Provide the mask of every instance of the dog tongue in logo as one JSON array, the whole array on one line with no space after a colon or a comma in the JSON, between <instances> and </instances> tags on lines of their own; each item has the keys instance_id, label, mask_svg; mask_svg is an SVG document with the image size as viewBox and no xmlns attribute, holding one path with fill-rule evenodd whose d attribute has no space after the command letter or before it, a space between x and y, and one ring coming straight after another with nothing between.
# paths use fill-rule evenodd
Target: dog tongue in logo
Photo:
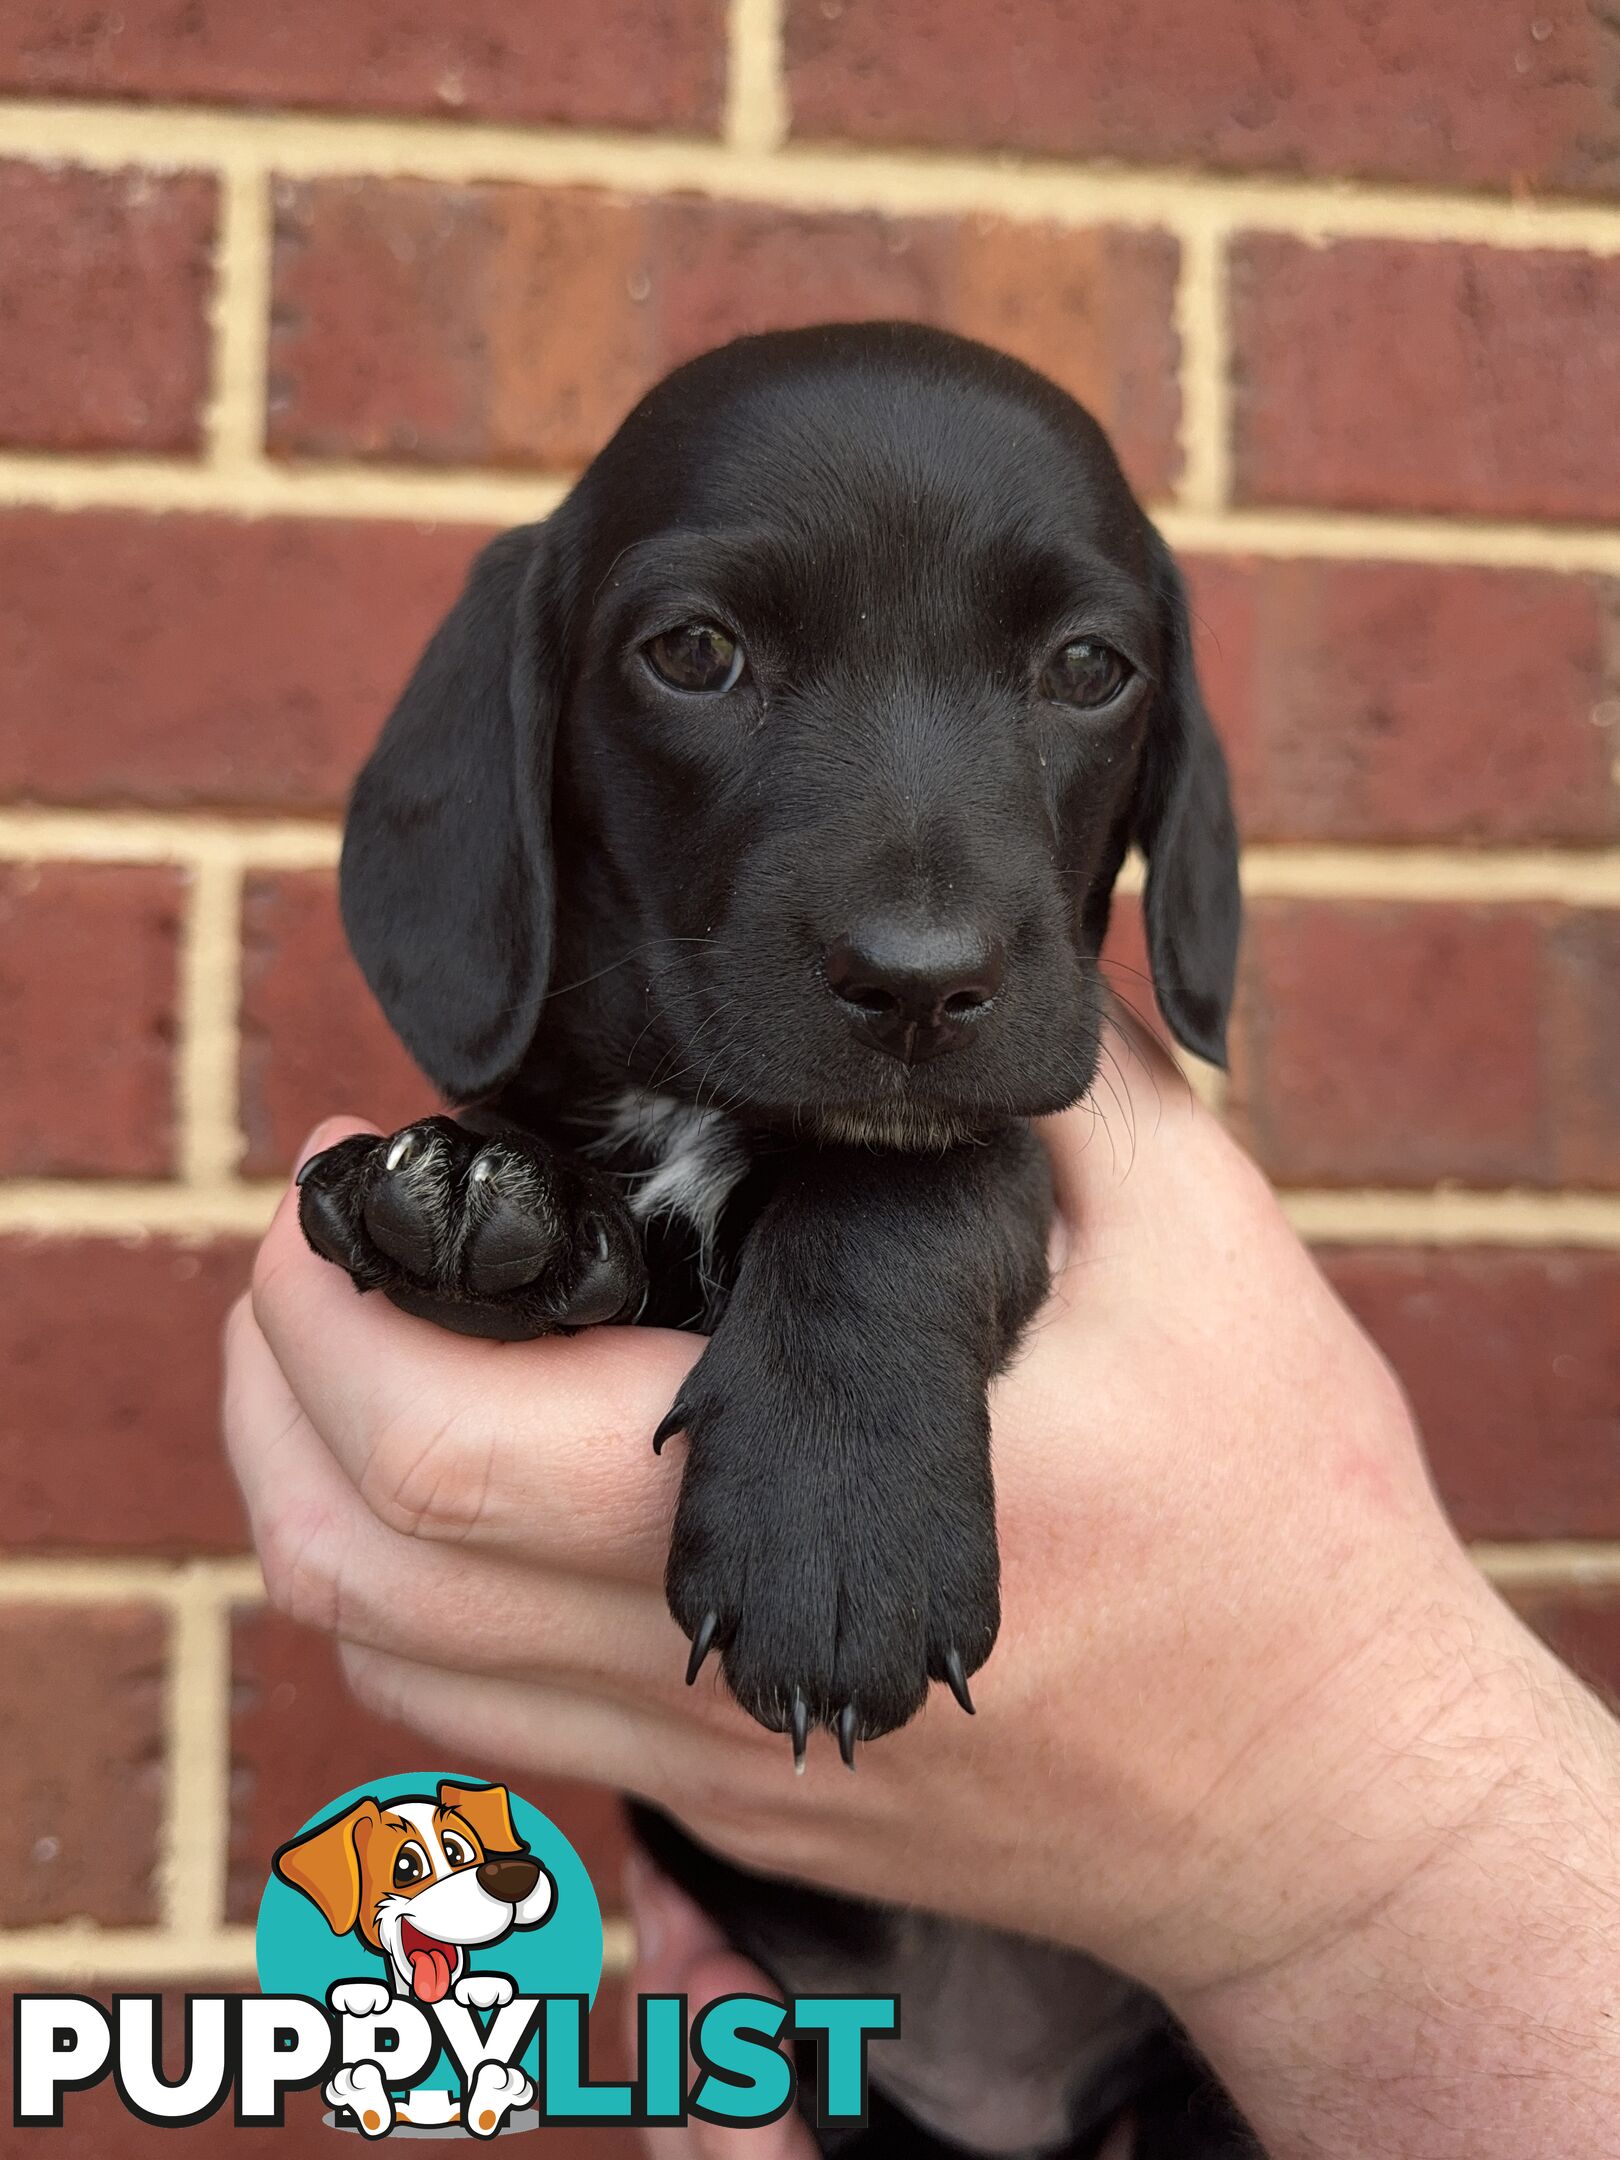
<instances>
[{"instance_id":1,"label":"dog tongue in logo","mask_svg":"<svg viewBox=\"0 0 1620 2160\"><path fill-rule=\"evenodd\" d=\"M423 2002L431 2004L441 2000L448 1991L454 1974L457 1952L452 1948L426 1935L407 1920L401 1930L401 1943L411 1968L413 1994Z\"/></svg>"}]
</instances>

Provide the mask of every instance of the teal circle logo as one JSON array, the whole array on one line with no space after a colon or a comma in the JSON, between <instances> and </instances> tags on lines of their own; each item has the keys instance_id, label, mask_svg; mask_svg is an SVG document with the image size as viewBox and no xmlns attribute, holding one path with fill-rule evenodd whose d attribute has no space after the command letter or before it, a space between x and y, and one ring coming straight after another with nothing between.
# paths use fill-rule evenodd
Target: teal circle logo
<instances>
[{"instance_id":1,"label":"teal circle logo","mask_svg":"<svg viewBox=\"0 0 1620 2160\"><path fill-rule=\"evenodd\" d=\"M469 2014L485 2032L514 1998L576 1996L594 2003L603 1967L603 1928L596 1893L583 1863L556 1824L522 1796L460 1772L422 1772L380 1778L335 1797L278 1849L259 1910L255 1946L259 1985L266 1995L302 1995L354 2016L407 2017L411 2005L436 2021ZM375 2066L361 2081L326 2088L338 2126L369 2128L368 2114L383 2108L399 2124L458 2135L460 2076L442 2045L431 2063L414 2072L404 2093ZM502 2128L526 2128L520 2078L507 2090ZM538 2076L538 2042L532 2038L515 2065L532 2083Z\"/></svg>"}]
</instances>

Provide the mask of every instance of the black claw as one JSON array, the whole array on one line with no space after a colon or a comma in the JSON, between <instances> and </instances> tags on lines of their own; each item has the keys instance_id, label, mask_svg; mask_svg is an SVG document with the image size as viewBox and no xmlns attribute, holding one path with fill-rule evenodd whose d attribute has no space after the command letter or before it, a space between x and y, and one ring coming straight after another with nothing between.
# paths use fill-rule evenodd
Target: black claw
<instances>
[{"instance_id":1,"label":"black claw","mask_svg":"<svg viewBox=\"0 0 1620 2160\"><path fill-rule=\"evenodd\" d=\"M791 1728L795 1773L802 1773L805 1763L809 1732L809 1710L802 1691L796 1688L794 1692L791 1717Z\"/></svg>"},{"instance_id":2,"label":"black claw","mask_svg":"<svg viewBox=\"0 0 1620 2160\"><path fill-rule=\"evenodd\" d=\"M687 1687L693 1686L714 1643L718 1627L718 1614L711 1610L705 1614L694 1636L685 1676Z\"/></svg>"},{"instance_id":3,"label":"black claw","mask_svg":"<svg viewBox=\"0 0 1620 2160\"><path fill-rule=\"evenodd\" d=\"M294 1180L295 1186L301 1188L326 1151L322 1150L307 1158L296 1170Z\"/></svg>"},{"instance_id":4,"label":"black claw","mask_svg":"<svg viewBox=\"0 0 1620 2160\"><path fill-rule=\"evenodd\" d=\"M955 1698L965 1713L971 1716L976 1715L961 1654L958 1649L952 1648L945 1656L945 1677Z\"/></svg>"},{"instance_id":5,"label":"black claw","mask_svg":"<svg viewBox=\"0 0 1620 2160\"><path fill-rule=\"evenodd\" d=\"M837 1732L840 1752L845 1765L852 1773L856 1766L856 1747L858 1735L858 1720L855 1705L849 1702L840 1713L837 1722Z\"/></svg>"},{"instance_id":6,"label":"black claw","mask_svg":"<svg viewBox=\"0 0 1620 2160\"><path fill-rule=\"evenodd\" d=\"M665 1442L674 1435L683 1430L687 1413L684 1405L677 1402L664 1417L655 1431L652 1443L655 1454L661 1454Z\"/></svg>"}]
</instances>

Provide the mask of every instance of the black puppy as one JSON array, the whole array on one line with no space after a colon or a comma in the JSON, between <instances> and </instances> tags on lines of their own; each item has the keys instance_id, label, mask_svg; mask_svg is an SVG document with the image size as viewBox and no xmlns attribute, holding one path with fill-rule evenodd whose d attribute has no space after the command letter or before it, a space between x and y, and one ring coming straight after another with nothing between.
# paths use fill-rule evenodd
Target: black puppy
<instances>
[{"instance_id":1,"label":"black puppy","mask_svg":"<svg viewBox=\"0 0 1620 2160\"><path fill-rule=\"evenodd\" d=\"M844 1753L911 1718L936 1680L970 1708L968 1678L991 1652L1000 1612L985 1390L1045 1293L1049 1194L1044 1155L1025 1121L1081 1099L1095 1077L1106 998L1097 960L1117 871L1133 842L1147 854L1147 938L1161 1010L1186 1046L1221 1060L1239 924L1236 845L1223 761L1194 682L1181 581L1094 421L1044 378L982 347L910 326L878 324L748 338L679 369L640 404L553 517L492 542L419 665L353 795L343 853L344 920L360 963L400 1036L459 1114L340 1144L306 1169L301 1220L315 1249L410 1311L460 1331L515 1339L617 1319L708 1328L713 1339L653 1441L683 1433L689 1449L666 1583L697 1668L713 1649L739 1702L803 1753L814 1726L833 1729ZM901 1924L747 1879L654 1827L660 1853L781 1977L830 1933L863 1962L848 1985L902 1987L907 2108L982 2150L1080 2150L1145 2076L1163 2020L1143 1998L1079 1960L1059 1961L1082 2035L1060 2018L1042 2091L1000 2089L986 2060L971 2122L942 2080L963 2036L936 2033L941 2098L930 2101L927 1998L942 1960Z\"/></svg>"}]
</instances>

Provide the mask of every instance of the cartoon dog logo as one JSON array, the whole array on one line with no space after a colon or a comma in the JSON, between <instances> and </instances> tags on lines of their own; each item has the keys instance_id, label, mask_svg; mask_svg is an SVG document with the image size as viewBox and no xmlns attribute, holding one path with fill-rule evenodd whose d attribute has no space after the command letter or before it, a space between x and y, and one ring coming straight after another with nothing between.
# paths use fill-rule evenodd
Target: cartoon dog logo
<instances>
[{"instance_id":1,"label":"cartoon dog logo","mask_svg":"<svg viewBox=\"0 0 1620 2160\"><path fill-rule=\"evenodd\" d=\"M280 1847L272 1860L275 1874L314 1903L335 1935L354 1934L387 1968L388 1985L373 1981L344 1982L330 1992L334 2010L362 2017L380 2015L392 1994L430 2006L447 1997L472 2010L496 2010L514 1998L516 1987L507 1974L469 1970L469 1953L546 1922L555 1908L556 1888L551 1874L521 1842L505 1786L471 1787L441 1780L434 1795L407 1796L380 1804L370 1796ZM371 2136L383 2136L398 2122L416 2127L453 2125L460 2117L454 2094L423 2088L394 2101L375 2062L339 2070L324 2089L329 2106L352 2111L361 2130ZM466 2099L466 2127L481 2135L492 2134L510 2110L528 2104L533 2088L522 2072L488 2061L480 2066Z\"/></svg>"}]
</instances>

